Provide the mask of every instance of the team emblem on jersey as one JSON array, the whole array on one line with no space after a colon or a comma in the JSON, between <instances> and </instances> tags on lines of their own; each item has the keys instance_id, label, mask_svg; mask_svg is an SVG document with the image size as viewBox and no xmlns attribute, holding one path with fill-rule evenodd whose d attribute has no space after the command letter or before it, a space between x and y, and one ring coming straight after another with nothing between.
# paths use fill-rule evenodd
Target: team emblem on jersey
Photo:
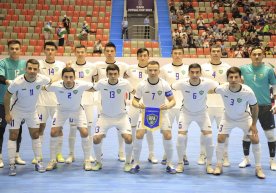
<instances>
[{"instance_id":1,"label":"team emblem on jersey","mask_svg":"<svg viewBox=\"0 0 276 193\"><path fill-rule=\"evenodd\" d=\"M37 90L40 89L40 85L37 85L36 88Z\"/></svg>"},{"instance_id":2,"label":"team emblem on jersey","mask_svg":"<svg viewBox=\"0 0 276 193\"><path fill-rule=\"evenodd\" d=\"M54 70L57 71L60 69L57 67L55 67Z\"/></svg>"},{"instance_id":3,"label":"team emblem on jersey","mask_svg":"<svg viewBox=\"0 0 276 193\"><path fill-rule=\"evenodd\" d=\"M186 73L186 72L187 71L183 70L181 71L184 76Z\"/></svg>"},{"instance_id":4,"label":"team emblem on jersey","mask_svg":"<svg viewBox=\"0 0 276 193\"><path fill-rule=\"evenodd\" d=\"M241 97L240 99L239 97L237 100L238 103L241 103L242 101Z\"/></svg>"},{"instance_id":5,"label":"team emblem on jersey","mask_svg":"<svg viewBox=\"0 0 276 193\"><path fill-rule=\"evenodd\" d=\"M160 129L161 125L160 122L161 118L160 109L158 108L154 108L148 107L144 109L146 110L142 112L142 123L143 128L144 128L150 131L154 131Z\"/></svg>"},{"instance_id":6,"label":"team emblem on jersey","mask_svg":"<svg viewBox=\"0 0 276 193\"><path fill-rule=\"evenodd\" d=\"M159 91L157 92L159 96L162 94L162 91Z\"/></svg>"},{"instance_id":7,"label":"team emblem on jersey","mask_svg":"<svg viewBox=\"0 0 276 193\"><path fill-rule=\"evenodd\" d=\"M78 93L78 90L74 90L73 93L76 94Z\"/></svg>"},{"instance_id":8,"label":"team emblem on jersey","mask_svg":"<svg viewBox=\"0 0 276 193\"><path fill-rule=\"evenodd\" d=\"M85 71L86 74L89 74L90 72L89 68L88 70L87 68Z\"/></svg>"},{"instance_id":9,"label":"team emblem on jersey","mask_svg":"<svg viewBox=\"0 0 276 193\"><path fill-rule=\"evenodd\" d=\"M262 78L263 78L264 74L259 74L259 77Z\"/></svg>"},{"instance_id":10,"label":"team emblem on jersey","mask_svg":"<svg viewBox=\"0 0 276 193\"><path fill-rule=\"evenodd\" d=\"M223 72L223 70L219 70L219 73L222 74Z\"/></svg>"},{"instance_id":11,"label":"team emblem on jersey","mask_svg":"<svg viewBox=\"0 0 276 193\"><path fill-rule=\"evenodd\" d=\"M117 89L117 93L120 94L121 93L121 89Z\"/></svg>"},{"instance_id":12,"label":"team emblem on jersey","mask_svg":"<svg viewBox=\"0 0 276 193\"><path fill-rule=\"evenodd\" d=\"M204 93L204 91L202 90L198 92L200 93L198 94L203 95Z\"/></svg>"}]
</instances>

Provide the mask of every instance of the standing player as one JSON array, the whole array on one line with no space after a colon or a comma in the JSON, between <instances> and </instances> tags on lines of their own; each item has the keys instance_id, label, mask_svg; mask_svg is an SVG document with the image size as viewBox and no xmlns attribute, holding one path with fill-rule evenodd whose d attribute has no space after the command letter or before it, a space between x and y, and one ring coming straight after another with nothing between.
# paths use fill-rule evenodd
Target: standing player
<instances>
[{"instance_id":1,"label":"standing player","mask_svg":"<svg viewBox=\"0 0 276 193\"><path fill-rule=\"evenodd\" d=\"M104 54L106 59L103 63L103 61L100 61L93 64L96 66L97 71L97 75L94 77L96 81L100 79L106 78L106 69L109 64L117 64L120 70L120 76L122 79L124 75L128 68L128 65L125 63L116 61L115 59L116 53L116 46L111 42L107 42L104 49ZM118 132L119 149L118 156L119 157L119 161L123 162L125 161L124 148L124 142L120 132ZM100 100L101 102L101 99L98 99L98 105ZM101 108L98 108L98 112L99 110Z\"/></svg>"},{"instance_id":2,"label":"standing player","mask_svg":"<svg viewBox=\"0 0 276 193\"><path fill-rule=\"evenodd\" d=\"M87 126L87 122L84 109L81 105L81 99L83 92L87 90L91 90L93 83L89 82L79 81L81 80L75 80L75 73L74 69L70 67L67 67L62 70L62 80L54 83L46 87L45 89L50 92L54 92L56 95L58 103L57 110L54 115L52 125L51 131L50 148L50 161L46 169L48 171L55 169L57 167L56 154L58 144L59 140L58 137L61 132L62 134L62 127L68 118L71 122L71 123L76 125L80 133L82 140L82 147L84 154L84 164L83 166L85 171L91 170L91 164L89 159L90 153L90 141L88 135Z\"/></svg>"},{"instance_id":3,"label":"standing player","mask_svg":"<svg viewBox=\"0 0 276 193\"><path fill-rule=\"evenodd\" d=\"M10 40L8 43L8 51L9 57L1 60L0 63L0 168L4 167L3 159L2 158L2 151L3 139L6 126L4 106L3 99L5 93L7 88L8 82L7 80L13 80L19 75L23 74L26 66L26 61L22 60L19 59L19 58L21 51L21 43L17 40ZM15 163L17 164L24 165L27 163L21 159L19 155L19 150L21 142L22 136L22 125L20 125L19 132L16 142L16 156Z\"/></svg>"},{"instance_id":4,"label":"standing player","mask_svg":"<svg viewBox=\"0 0 276 193\"><path fill-rule=\"evenodd\" d=\"M177 81L182 79L186 77L188 77L188 65L183 64L184 51L182 46L174 46L172 49L172 63L167 64L161 68L161 78L162 78L167 81L170 85ZM169 118L172 125L173 123L175 118L178 123L179 118L180 110L182 103L182 96L180 91L174 91L175 101L176 99L176 104L173 108L168 110ZM186 155L186 151L185 150L183 160L185 165L189 165L189 162ZM161 163L166 166L166 155L164 155Z\"/></svg>"},{"instance_id":5,"label":"standing player","mask_svg":"<svg viewBox=\"0 0 276 193\"><path fill-rule=\"evenodd\" d=\"M204 143L204 147L206 150L207 161L206 164L206 171L209 175L213 173L212 162L213 149L214 149L212 138L212 131L210 119L207 110L206 102L207 98L207 94L209 90L213 90L218 86L218 82L208 79L204 78L200 78L201 74L201 66L196 63L189 65L189 79L180 80L172 84L172 88L176 90L181 90L183 97L183 103L179 120L179 128L177 141L178 163L176 170L178 173L182 173L184 170L183 153L186 152L188 127L194 121L198 124L201 130L203 137Z\"/></svg>"},{"instance_id":6,"label":"standing player","mask_svg":"<svg viewBox=\"0 0 276 193\"><path fill-rule=\"evenodd\" d=\"M132 102L133 106L140 109L144 111L145 107L160 108L162 120L160 121L161 131L163 135L164 141L163 139L163 144L167 158L167 165L166 170L168 173L175 174L176 172L172 164L173 149L172 144L171 124L168 117L166 110L172 108L175 104L175 100L172 92L168 82L160 78L159 79L160 69L160 64L156 61L151 61L148 63L147 70L148 78L139 83L137 90ZM132 168L130 172L135 173L139 172L140 167L139 164L139 160L141 152L142 147L142 143L143 137L147 130L142 126L142 121L141 114L140 115L136 132L136 138L134 142L134 163ZM168 102L165 101L167 98Z\"/></svg>"},{"instance_id":7,"label":"standing player","mask_svg":"<svg viewBox=\"0 0 276 193\"><path fill-rule=\"evenodd\" d=\"M216 81L221 84L227 82L226 73L227 70L231 67L230 65L226 63L221 61L222 52L221 47L220 45L213 45L211 48L210 58L211 57L209 62L202 64L202 71L203 77L205 77ZM211 122L215 119L217 124L218 126L221 120L224 108L223 102L221 96L215 93L211 93L207 98L208 113L209 113L210 118ZM200 155L198 160L198 164L200 165L204 165L206 156L205 154L204 143L203 135L201 133L200 142ZM230 166L228 155L228 136L225 141L225 145L223 161L223 166L226 167Z\"/></svg>"},{"instance_id":8,"label":"standing player","mask_svg":"<svg viewBox=\"0 0 276 193\"><path fill-rule=\"evenodd\" d=\"M268 142L268 145L270 157L270 170L276 170L275 153L275 145L276 141L274 133L275 124L274 117L276 105L272 108L270 96L270 86L276 84L275 74L272 68L262 62L264 55L262 48L256 47L251 50L250 57L253 63L241 66L241 70L244 81L244 84L248 85L254 92L256 96L258 103L259 109L259 113L258 118L263 129ZM243 161L238 166L242 168L250 166L249 157L250 141L248 137L244 135L243 141L243 145L244 157ZM274 97L275 100L275 94Z\"/></svg>"},{"instance_id":9,"label":"standing player","mask_svg":"<svg viewBox=\"0 0 276 193\"><path fill-rule=\"evenodd\" d=\"M148 49L144 48L141 48L137 50L137 56L138 64L137 66L131 65L127 71L126 72L127 77L128 75L128 79L131 83L134 88L137 88L138 84L147 77L146 70L146 68L148 64L149 57L149 53ZM152 132L147 132L146 136L149 150L149 153L148 160L150 163L157 164L158 162L154 155L154 141ZM139 116L139 110L131 105L130 104L129 110L129 114L131 123L132 131L132 136L135 136L136 128ZM131 95L131 100L133 99L133 95Z\"/></svg>"},{"instance_id":10,"label":"standing player","mask_svg":"<svg viewBox=\"0 0 276 193\"><path fill-rule=\"evenodd\" d=\"M54 81L60 80L62 70L65 66L65 63L55 60L55 56L57 51L57 47L55 43L51 41L44 43L44 52L46 57L45 60L39 60L40 66L40 73L49 77ZM48 92L44 90L43 89L39 96L37 107L37 110L40 122L39 136L40 138L41 144L43 143L43 139L44 131L46 127L46 123L48 118L52 118L56 110L57 106L57 102L55 94L51 92ZM64 159L61 152L63 140L63 136L61 132L58 137L59 141L59 143L56 158L58 162L63 163ZM35 164L37 160L33 159L32 163Z\"/></svg>"},{"instance_id":11,"label":"standing player","mask_svg":"<svg viewBox=\"0 0 276 193\"><path fill-rule=\"evenodd\" d=\"M7 91L4 97L5 115L6 122L8 123L9 132L8 151L10 166L9 171L9 175L12 176L16 175L15 159L16 153L16 141L18 137L19 131L19 127L24 119L29 129L29 132L32 139L32 146L35 157L37 161L35 168L38 172L46 172L42 162L42 154L41 143L39 139L39 122L36 110L36 105L39 94L43 85L50 83L50 78L40 74L38 74L39 68L39 62L34 59L29 59L26 63L26 71L24 75L19 76L12 82Z\"/></svg>"},{"instance_id":12,"label":"standing player","mask_svg":"<svg viewBox=\"0 0 276 193\"><path fill-rule=\"evenodd\" d=\"M258 107L257 100L251 88L245 85L241 84L241 72L239 68L235 67L231 67L227 72L227 77L228 83L222 85L216 88L215 92L221 95L223 99L225 110L223 117L219 126L218 142L217 147L217 166L214 172L215 175L220 175L222 172L222 163L224 144L226 137L230 134L232 129L236 127L241 128L246 136L250 139L253 144L252 149L254 155L256 168L256 176L259 178L264 179L265 177L261 167L261 149L259 141L258 132L256 125L258 117Z\"/></svg>"},{"instance_id":13,"label":"standing player","mask_svg":"<svg viewBox=\"0 0 276 193\"><path fill-rule=\"evenodd\" d=\"M109 64L106 69L107 78L101 80L92 88L96 91L99 91L101 95L102 110L96 126L93 141L94 145L94 149L97 162L92 168L93 171L99 171L102 167L101 157L102 155L102 141L106 134L108 129L112 127L116 127L119 131L125 141L125 146L126 158L125 162L124 171L128 172L131 168L132 144L131 126L130 124L128 115L126 111L125 94L129 92L134 92L134 91L130 83L126 79L119 78L120 74L120 70L118 66L114 64Z\"/></svg>"},{"instance_id":14,"label":"standing player","mask_svg":"<svg viewBox=\"0 0 276 193\"><path fill-rule=\"evenodd\" d=\"M80 45L75 47L75 52L76 60L71 66L75 71L77 80L82 80L88 82L93 82L93 78L96 74L96 69L94 65L86 60L86 48L84 45ZM85 111L87 122L87 127L89 135L90 143L91 146L92 144L93 137L91 133L91 129L93 118L93 104L94 106L93 97L93 93L85 91L83 94L81 103ZM69 153L70 151L68 158L66 159L66 163L71 163L75 160L74 153L74 149L76 134L77 127L75 125L71 124L70 123L69 142ZM94 163L94 158L90 155L90 161Z\"/></svg>"}]
</instances>

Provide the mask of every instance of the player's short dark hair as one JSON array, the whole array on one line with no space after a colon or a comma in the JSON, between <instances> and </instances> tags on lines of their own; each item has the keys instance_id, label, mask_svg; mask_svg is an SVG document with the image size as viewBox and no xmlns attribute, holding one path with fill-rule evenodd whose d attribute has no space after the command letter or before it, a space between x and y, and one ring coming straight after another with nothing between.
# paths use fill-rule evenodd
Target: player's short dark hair
<instances>
[{"instance_id":1,"label":"player's short dark hair","mask_svg":"<svg viewBox=\"0 0 276 193\"><path fill-rule=\"evenodd\" d=\"M52 41L47 41L49 42L45 42L44 47L45 50L46 48L46 46L51 46L55 47L56 51L58 49L57 45Z\"/></svg>"},{"instance_id":2,"label":"player's short dark hair","mask_svg":"<svg viewBox=\"0 0 276 193\"><path fill-rule=\"evenodd\" d=\"M156 61L152 60L154 61L149 61L148 63L148 67L150 65L158 65L160 68L160 64Z\"/></svg>"},{"instance_id":3,"label":"player's short dark hair","mask_svg":"<svg viewBox=\"0 0 276 193\"><path fill-rule=\"evenodd\" d=\"M258 49L262 50L262 53L264 53L264 52L263 48L259 46L256 46L252 48L250 52L250 56L251 55L253 51Z\"/></svg>"},{"instance_id":4,"label":"player's short dark hair","mask_svg":"<svg viewBox=\"0 0 276 193\"><path fill-rule=\"evenodd\" d=\"M113 42L109 42L105 44L105 46L104 50L108 47L113 47L115 50L116 52L116 47L114 43Z\"/></svg>"},{"instance_id":5,"label":"player's short dark hair","mask_svg":"<svg viewBox=\"0 0 276 193\"><path fill-rule=\"evenodd\" d=\"M144 52L148 52L147 53L149 57L149 50L146 48L139 48L137 51L137 56L142 53Z\"/></svg>"},{"instance_id":6,"label":"player's short dark hair","mask_svg":"<svg viewBox=\"0 0 276 193\"><path fill-rule=\"evenodd\" d=\"M221 46L217 44L215 44L211 46L210 50L212 50L214 48L220 48L222 50Z\"/></svg>"},{"instance_id":7,"label":"player's short dark hair","mask_svg":"<svg viewBox=\"0 0 276 193\"><path fill-rule=\"evenodd\" d=\"M199 68L201 73L202 69L201 66L197 63L193 63L189 65L188 69L190 72L190 69L195 68Z\"/></svg>"},{"instance_id":8,"label":"player's short dark hair","mask_svg":"<svg viewBox=\"0 0 276 193\"><path fill-rule=\"evenodd\" d=\"M184 50L182 46L176 45L175 47L174 45L171 52L172 54L174 50L182 50L183 55L184 54Z\"/></svg>"},{"instance_id":9,"label":"player's short dark hair","mask_svg":"<svg viewBox=\"0 0 276 193\"><path fill-rule=\"evenodd\" d=\"M26 64L26 68L27 68L29 63L32 64L38 65L38 69L39 68L39 64L38 60L34 59L30 59L28 60L27 60Z\"/></svg>"},{"instance_id":10,"label":"player's short dark hair","mask_svg":"<svg viewBox=\"0 0 276 193\"><path fill-rule=\"evenodd\" d=\"M75 45L75 50L81 48L85 48L86 49L85 45L80 44L76 46Z\"/></svg>"},{"instance_id":11,"label":"player's short dark hair","mask_svg":"<svg viewBox=\"0 0 276 193\"><path fill-rule=\"evenodd\" d=\"M231 67L227 70L226 74L228 79L229 74L230 75L231 74L238 73L241 78L241 70L237 67Z\"/></svg>"},{"instance_id":12,"label":"player's short dark hair","mask_svg":"<svg viewBox=\"0 0 276 193\"><path fill-rule=\"evenodd\" d=\"M113 70L119 71L118 72L119 74L120 70L118 66L119 65L113 64L109 64L106 69L106 73L108 73L108 71Z\"/></svg>"},{"instance_id":13,"label":"player's short dark hair","mask_svg":"<svg viewBox=\"0 0 276 193\"><path fill-rule=\"evenodd\" d=\"M10 42L9 40L7 44L9 48L11 46L9 45L15 44L19 44L19 46L21 46L21 42L18 40L10 40Z\"/></svg>"},{"instance_id":14,"label":"player's short dark hair","mask_svg":"<svg viewBox=\"0 0 276 193\"><path fill-rule=\"evenodd\" d=\"M64 69L63 67L62 74L62 78L64 74L64 73L69 72L73 72L75 78L75 70L71 67L65 67Z\"/></svg>"}]
</instances>

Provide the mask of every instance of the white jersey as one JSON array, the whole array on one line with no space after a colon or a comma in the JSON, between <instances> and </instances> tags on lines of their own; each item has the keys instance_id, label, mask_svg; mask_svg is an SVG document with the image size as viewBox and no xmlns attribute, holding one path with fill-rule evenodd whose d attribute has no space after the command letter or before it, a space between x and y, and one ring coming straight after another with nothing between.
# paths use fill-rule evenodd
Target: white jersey
<instances>
[{"instance_id":1,"label":"white jersey","mask_svg":"<svg viewBox=\"0 0 276 193\"><path fill-rule=\"evenodd\" d=\"M160 108L161 105L165 103L166 97L174 96L173 95L173 94L170 86L168 82L167 82L163 79L159 78L159 79L158 83L154 84L149 83L148 79L146 79L139 83L135 94L135 98L140 99L142 99L145 106L148 107L153 107Z\"/></svg>"},{"instance_id":2,"label":"white jersey","mask_svg":"<svg viewBox=\"0 0 276 193\"><path fill-rule=\"evenodd\" d=\"M46 76L39 74L38 74L35 81L31 82L28 82L23 75L18 76L10 85L8 88L8 92L15 95L12 96L11 109L14 109L25 112L31 112L35 111L38 98L40 92L43 85L50 83L50 78Z\"/></svg>"},{"instance_id":3,"label":"white jersey","mask_svg":"<svg viewBox=\"0 0 276 193\"><path fill-rule=\"evenodd\" d=\"M40 68L40 73L51 78L51 80L56 81L61 79L62 71L65 66L66 66L64 62L58 61L53 62L55 63L48 63L44 60L39 60ZM56 106L57 104L57 100L55 94L53 93L42 90L39 96L38 103L39 106Z\"/></svg>"},{"instance_id":4,"label":"white jersey","mask_svg":"<svg viewBox=\"0 0 276 193\"><path fill-rule=\"evenodd\" d=\"M105 79L101 79L93 88L100 93L101 97L102 112L101 113L110 117L116 117L116 116L126 112L125 94L128 92L132 92L133 90L132 86L131 85L128 80L120 78L118 79L118 83L114 85L108 83L108 79L107 78Z\"/></svg>"},{"instance_id":5,"label":"white jersey","mask_svg":"<svg viewBox=\"0 0 276 193\"><path fill-rule=\"evenodd\" d=\"M209 62L208 62L201 65L202 69L202 76L216 81L221 84L227 82L227 77L226 73L227 71L231 66L228 64L224 62L220 62L222 63L218 65L214 65ZM223 102L221 97L217 94L213 93L214 94L210 94L207 99L207 106L210 107L223 107Z\"/></svg>"},{"instance_id":6,"label":"white jersey","mask_svg":"<svg viewBox=\"0 0 276 193\"><path fill-rule=\"evenodd\" d=\"M72 67L75 71L76 79L88 82L92 82L92 77L96 75L97 73L97 71L95 66L93 63L87 62L83 65L78 65L76 62L72 64ZM93 94L94 93L85 91L83 94L82 99L82 100L81 104L86 105L92 105L93 103Z\"/></svg>"},{"instance_id":7,"label":"white jersey","mask_svg":"<svg viewBox=\"0 0 276 193\"><path fill-rule=\"evenodd\" d=\"M133 87L136 88L137 88L138 84L143 80L147 78L148 76L146 70L147 72L147 67L142 68L137 65L130 65L127 71L126 72L127 76L128 76L127 80L129 80Z\"/></svg>"},{"instance_id":8,"label":"white jersey","mask_svg":"<svg viewBox=\"0 0 276 193\"><path fill-rule=\"evenodd\" d=\"M200 84L196 85L191 85L189 79L187 78L188 79L177 81L176 83L172 84L172 88L176 90L180 90L182 92L183 98L183 103L182 108L189 112L195 113L203 111L207 109L206 103L208 91L216 88L219 84L215 81L205 78L200 78Z\"/></svg>"},{"instance_id":9,"label":"white jersey","mask_svg":"<svg viewBox=\"0 0 276 193\"><path fill-rule=\"evenodd\" d=\"M188 77L188 65L183 64L180 66L176 66L171 63L165 65L160 69L161 73L161 77L165 80L171 85L175 82L179 80L181 80ZM174 94L176 102L176 108L180 108L182 104L182 96L180 91L174 91Z\"/></svg>"},{"instance_id":10,"label":"white jersey","mask_svg":"<svg viewBox=\"0 0 276 193\"><path fill-rule=\"evenodd\" d=\"M108 78L106 76L106 69L109 64L104 61L100 61L93 64L97 67L96 68L98 77L98 79ZM117 60L114 64L118 65L118 66L120 70L120 77L123 78L124 74L127 70L129 65L123 62L117 62Z\"/></svg>"},{"instance_id":11,"label":"white jersey","mask_svg":"<svg viewBox=\"0 0 276 193\"><path fill-rule=\"evenodd\" d=\"M245 118L249 116L250 116L249 105L253 105L257 104L257 100L254 93L251 88L246 85L242 84L241 85L241 90L237 92L233 92L229 90L229 83L225 83L225 84L218 86L214 91L222 96L225 108L225 113L229 118L233 120L237 120Z\"/></svg>"},{"instance_id":12,"label":"white jersey","mask_svg":"<svg viewBox=\"0 0 276 193\"><path fill-rule=\"evenodd\" d=\"M81 80L75 80L75 84L73 88L69 89L65 88L64 85L63 81L54 82L53 84L46 86L46 90L50 92L54 92L57 98L58 104L57 106L59 111L78 111L81 104L81 99L84 91L91 89L93 87L93 83L89 82L79 81Z\"/></svg>"}]
</instances>

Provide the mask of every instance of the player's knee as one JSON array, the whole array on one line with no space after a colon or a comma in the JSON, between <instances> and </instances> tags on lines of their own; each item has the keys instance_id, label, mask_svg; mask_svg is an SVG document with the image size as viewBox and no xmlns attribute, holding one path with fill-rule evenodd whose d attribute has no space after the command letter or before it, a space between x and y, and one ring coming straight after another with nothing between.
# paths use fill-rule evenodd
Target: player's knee
<instances>
[{"instance_id":1,"label":"player's knee","mask_svg":"<svg viewBox=\"0 0 276 193\"><path fill-rule=\"evenodd\" d=\"M265 132L264 132L266 137L269 143L270 142L274 142L275 141L274 130L275 129L270 129L272 130L265 130Z\"/></svg>"},{"instance_id":2,"label":"player's knee","mask_svg":"<svg viewBox=\"0 0 276 193\"><path fill-rule=\"evenodd\" d=\"M136 139L143 139L145 132L146 131L141 130L137 130L136 133Z\"/></svg>"},{"instance_id":3,"label":"player's knee","mask_svg":"<svg viewBox=\"0 0 276 193\"><path fill-rule=\"evenodd\" d=\"M259 137L257 136L253 136L253 134L250 138L252 144L258 144L259 142Z\"/></svg>"},{"instance_id":4,"label":"player's knee","mask_svg":"<svg viewBox=\"0 0 276 193\"><path fill-rule=\"evenodd\" d=\"M38 139L39 137L39 131L38 130L36 131L31 132L31 138L34 139Z\"/></svg>"},{"instance_id":5,"label":"player's knee","mask_svg":"<svg viewBox=\"0 0 276 193\"><path fill-rule=\"evenodd\" d=\"M14 141L16 141L17 140L19 131L11 131L10 129L9 140Z\"/></svg>"},{"instance_id":6,"label":"player's knee","mask_svg":"<svg viewBox=\"0 0 276 193\"><path fill-rule=\"evenodd\" d=\"M128 134L124 134L123 137L125 141L126 144L131 144L132 142L132 136Z\"/></svg>"},{"instance_id":7,"label":"player's knee","mask_svg":"<svg viewBox=\"0 0 276 193\"><path fill-rule=\"evenodd\" d=\"M169 131L163 131L163 136L165 140L171 140L172 138L171 132Z\"/></svg>"},{"instance_id":8,"label":"player's knee","mask_svg":"<svg viewBox=\"0 0 276 193\"><path fill-rule=\"evenodd\" d=\"M226 139L226 135L218 135L218 140L217 138L218 142L219 143L224 143Z\"/></svg>"},{"instance_id":9,"label":"player's knee","mask_svg":"<svg viewBox=\"0 0 276 193\"><path fill-rule=\"evenodd\" d=\"M96 136L94 136L93 139L93 143L96 144L100 144L102 139L102 136L98 135Z\"/></svg>"},{"instance_id":10,"label":"player's knee","mask_svg":"<svg viewBox=\"0 0 276 193\"><path fill-rule=\"evenodd\" d=\"M50 135L51 133L51 137L56 137L60 136L59 133L60 135L59 129L55 128L52 128L51 131Z\"/></svg>"}]
</instances>

